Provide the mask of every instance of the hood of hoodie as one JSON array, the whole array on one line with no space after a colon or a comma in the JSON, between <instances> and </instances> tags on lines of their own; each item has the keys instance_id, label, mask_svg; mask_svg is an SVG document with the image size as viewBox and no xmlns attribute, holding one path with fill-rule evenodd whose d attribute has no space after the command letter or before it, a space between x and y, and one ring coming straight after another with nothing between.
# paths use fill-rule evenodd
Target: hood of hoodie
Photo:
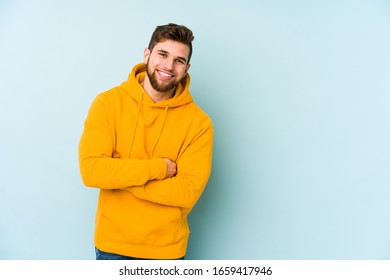
<instances>
[{"instance_id":1,"label":"hood of hoodie","mask_svg":"<svg viewBox=\"0 0 390 280\"><path fill-rule=\"evenodd\" d=\"M175 94L172 98L156 103L149 96L141 85L144 81L146 73L146 65L143 63L138 63L132 70L128 77L128 80L122 84L127 93L138 103L142 103L143 106L168 108L177 107L194 101L189 91L190 81L190 77L188 72L185 77L180 81L175 90Z\"/></svg>"}]
</instances>

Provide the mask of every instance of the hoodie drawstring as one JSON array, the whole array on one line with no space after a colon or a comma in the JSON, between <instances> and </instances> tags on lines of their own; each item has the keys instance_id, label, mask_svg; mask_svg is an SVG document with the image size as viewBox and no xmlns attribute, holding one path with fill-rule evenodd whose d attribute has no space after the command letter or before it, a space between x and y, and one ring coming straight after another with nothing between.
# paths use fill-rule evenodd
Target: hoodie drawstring
<instances>
[{"instance_id":1,"label":"hoodie drawstring","mask_svg":"<svg viewBox=\"0 0 390 280\"><path fill-rule=\"evenodd\" d=\"M142 93L141 98L138 104L137 115L135 122L134 129L133 127L132 137L128 154L128 158L130 158L134 142L136 131L138 125L138 121L141 109L141 107L143 99L143 95ZM164 110L164 114L161 126L156 140L153 146L153 148L151 156L153 157L154 153L155 150L158 143L163 130L169 106L167 105Z\"/></svg>"},{"instance_id":2,"label":"hoodie drawstring","mask_svg":"<svg viewBox=\"0 0 390 280\"><path fill-rule=\"evenodd\" d=\"M138 121L140 113L142 103L143 99L143 93L141 93L141 98L138 104L137 115L135 122L134 128L133 130L131 142L127 158L130 158L132 149L134 143L135 135L138 123Z\"/></svg>"},{"instance_id":3,"label":"hoodie drawstring","mask_svg":"<svg viewBox=\"0 0 390 280\"><path fill-rule=\"evenodd\" d=\"M151 156L153 157L154 156L154 152L157 145L159 141L160 137L162 133L165 122L168 109L169 105L165 106L164 114L162 123L158 136L154 145L153 148Z\"/></svg>"}]
</instances>

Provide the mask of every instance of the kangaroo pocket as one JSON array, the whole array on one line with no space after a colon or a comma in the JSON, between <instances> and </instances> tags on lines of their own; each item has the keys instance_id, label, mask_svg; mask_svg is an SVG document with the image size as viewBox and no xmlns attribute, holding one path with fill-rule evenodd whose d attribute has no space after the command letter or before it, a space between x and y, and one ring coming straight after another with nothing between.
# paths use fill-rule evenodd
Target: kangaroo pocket
<instances>
[{"instance_id":1,"label":"kangaroo pocket","mask_svg":"<svg viewBox=\"0 0 390 280\"><path fill-rule=\"evenodd\" d=\"M96 234L105 239L114 239L118 242L140 244L152 244L156 246L164 246L175 243L179 240L188 235L188 232L186 224L182 217L180 208L161 205L136 198L130 192L122 190L117 190L111 194L106 202L98 212L96 227Z\"/></svg>"}]
</instances>

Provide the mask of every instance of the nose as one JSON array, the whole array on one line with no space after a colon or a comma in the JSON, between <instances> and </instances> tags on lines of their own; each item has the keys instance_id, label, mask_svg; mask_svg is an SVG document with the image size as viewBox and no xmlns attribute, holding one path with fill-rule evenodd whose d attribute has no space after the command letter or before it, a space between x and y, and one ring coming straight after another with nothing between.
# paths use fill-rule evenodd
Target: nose
<instances>
[{"instance_id":1,"label":"nose","mask_svg":"<svg viewBox=\"0 0 390 280\"><path fill-rule=\"evenodd\" d=\"M169 59L165 59L167 60L164 60L164 64L163 65L166 69L167 70L173 71L175 66L174 60Z\"/></svg>"}]
</instances>

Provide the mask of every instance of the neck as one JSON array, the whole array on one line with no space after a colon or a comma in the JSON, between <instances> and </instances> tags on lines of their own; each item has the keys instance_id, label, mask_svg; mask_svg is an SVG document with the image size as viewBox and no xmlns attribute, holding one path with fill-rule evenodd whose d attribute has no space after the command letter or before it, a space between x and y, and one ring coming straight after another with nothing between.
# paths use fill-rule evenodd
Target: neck
<instances>
[{"instance_id":1,"label":"neck","mask_svg":"<svg viewBox=\"0 0 390 280\"><path fill-rule=\"evenodd\" d=\"M175 92L175 88L172 89L166 92L160 92L154 89L151 84L147 76L145 76L145 80L144 81L141 85L154 102L157 103L161 101L167 100L173 97Z\"/></svg>"}]
</instances>

